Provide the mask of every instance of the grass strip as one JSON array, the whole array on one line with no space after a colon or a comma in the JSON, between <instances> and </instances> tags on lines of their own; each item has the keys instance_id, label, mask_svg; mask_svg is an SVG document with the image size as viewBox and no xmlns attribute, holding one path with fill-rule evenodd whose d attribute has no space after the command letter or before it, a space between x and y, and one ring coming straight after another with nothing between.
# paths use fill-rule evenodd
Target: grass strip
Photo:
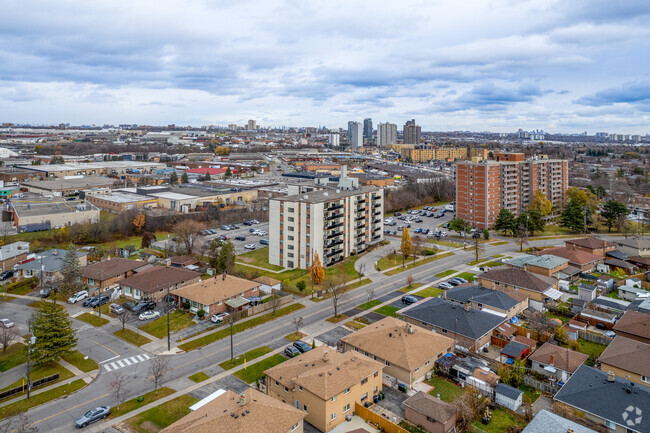
<instances>
[{"instance_id":1,"label":"grass strip","mask_svg":"<svg viewBox=\"0 0 650 433\"><path fill-rule=\"evenodd\" d=\"M84 322L91 324L92 326L99 327L109 323L109 320L96 316L98 315L88 313L84 313L80 315L75 317L77 319Z\"/></svg>"},{"instance_id":2,"label":"grass strip","mask_svg":"<svg viewBox=\"0 0 650 433\"><path fill-rule=\"evenodd\" d=\"M63 385L38 394L33 394L29 400L25 399L0 407L0 420L28 410L34 407L64 396L82 388L87 384L81 379L73 381L69 384Z\"/></svg>"},{"instance_id":3,"label":"grass strip","mask_svg":"<svg viewBox=\"0 0 650 433\"><path fill-rule=\"evenodd\" d=\"M333 316L326 319L325 320L331 323L338 323L346 319L348 319L348 316L344 314L340 314L337 316Z\"/></svg>"},{"instance_id":4,"label":"grass strip","mask_svg":"<svg viewBox=\"0 0 650 433\"><path fill-rule=\"evenodd\" d=\"M218 365L225 370L228 370L238 366L245 363L244 361L248 362L254 359L264 355L272 351L270 347L266 346L262 346L251 350L239 356L234 358L233 361L227 360Z\"/></svg>"},{"instance_id":5,"label":"grass strip","mask_svg":"<svg viewBox=\"0 0 650 433\"><path fill-rule=\"evenodd\" d=\"M137 409L166 396L173 394L175 390L166 387L162 387L155 391L151 391L141 396L144 400L138 401L139 397L123 402L118 406L111 407L111 413L109 418L116 418Z\"/></svg>"},{"instance_id":6,"label":"grass strip","mask_svg":"<svg viewBox=\"0 0 650 433\"><path fill-rule=\"evenodd\" d=\"M365 303L357 306L357 308L364 310L368 310L373 308L382 303L381 301L377 300L372 300L370 301Z\"/></svg>"},{"instance_id":7,"label":"grass strip","mask_svg":"<svg viewBox=\"0 0 650 433\"><path fill-rule=\"evenodd\" d=\"M450 270L446 270L437 274L435 274L435 277L442 278L458 272L459 271L452 269L448 269Z\"/></svg>"},{"instance_id":8,"label":"grass strip","mask_svg":"<svg viewBox=\"0 0 650 433\"><path fill-rule=\"evenodd\" d=\"M113 334L126 341L139 347L152 341L150 339L135 332L129 329L125 329L123 330L119 330L113 333Z\"/></svg>"},{"instance_id":9,"label":"grass strip","mask_svg":"<svg viewBox=\"0 0 650 433\"><path fill-rule=\"evenodd\" d=\"M344 324L344 325L356 330L359 330L365 327L366 325L363 324L355 321L350 321Z\"/></svg>"},{"instance_id":10,"label":"grass strip","mask_svg":"<svg viewBox=\"0 0 650 433\"><path fill-rule=\"evenodd\" d=\"M199 400L188 395L183 395L134 416L126 420L127 426L139 433L156 433L177 421L191 412L189 407Z\"/></svg>"},{"instance_id":11,"label":"grass strip","mask_svg":"<svg viewBox=\"0 0 650 433\"><path fill-rule=\"evenodd\" d=\"M189 379L197 383L204 381L210 378L210 376L203 372L198 372L194 374L190 376L189 375Z\"/></svg>"},{"instance_id":12,"label":"grass strip","mask_svg":"<svg viewBox=\"0 0 650 433\"><path fill-rule=\"evenodd\" d=\"M417 261L405 267L401 267L387 272L384 274L389 275L394 275L413 268L435 261L443 259L454 255L453 251L440 254L436 255L423 260Z\"/></svg>"},{"instance_id":13,"label":"grass strip","mask_svg":"<svg viewBox=\"0 0 650 433\"><path fill-rule=\"evenodd\" d=\"M255 382L264 376L264 371L277 365L285 361L287 358L279 354L275 354L267 358L238 371L234 373L234 376L249 384Z\"/></svg>"},{"instance_id":14,"label":"grass strip","mask_svg":"<svg viewBox=\"0 0 650 433\"><path fill-rule=\"evenodd\" d=\"M27 362L27 353L26 346L19 342L17 342L7 347L7 348L4 352L0 352L0 372L6 371L19 365L21 365Z\"/></svg>"},{"instance_id":15,"label":"grass strip","mask_svg":"<svg viewBox=\"0 0 650 433\"><path fill-rule=\"evenodd\" d=\"M170 313L170 330L172 333L189 327L195 324L193 320L192 321L193 314L188 313L180 310L175 310ZM166 315L139 327L141 330L157 338L161 339L167 337L167 318Z\"/></svg>"},{"instance_id":16,"label":"grass strip","mask_svg":"<svg viewBox=\"0 0 650 433\"><path fill-rule=\"evenodd\" d=\"M373 311L375 312L386 316L393 317L397 317L396 313L400 308L390 305L385 305Z\"/></svg>"},{"instance_id":17,"label":"grass strip","mask_svg":"<svg viewBox=\"0 0 650 433\"><path fill-rule=\"evenodd\" d=\"M292 342L296 341L303 337L303 334L300 332L295 332L290 334L289 334L286 336L284 338Z\"/></svg>"},{"instance_id":18,"label":"grass strip","mask_svg":"<svg viewBox=\"0 0 650 433\"><path fill-rule=\"evenodd\" d=\"M438 297L441 292L442 294L443 290L436 287L429 287L415 293L415 295L423 297Z\"/></svg>"},{"instance_id":19,"label":"grass strip","mask_svg":"<svg viewBox=\"0 0 650 433\"><path fill-rule=\"evenodd\" d=\"M89 358L85 359L85 355L78 351L74 351L68 354L63 357L63 360L71 364L80 370L84 372L88 372L93 371L99 368L98 364L94 360Z\"/></svg>"},{"instance_id":20,"label":"grass strip","mask_svg":"<svg viewBox=\"0 0 650 433\"><path fill-rule=\"evenodd\" d=\"M240 323L235 323L233 327L233 334L238 333L283 316L284 316L305 307L301 304L293 304L286 307L278 309L274 314L271 312ZM230 329L226 328L180 345L179 346L180 350L189 351L199 348L226 337L230 335Z\"/></svg>"},{"instance_id":21,"label":"grass strip","mask_svg":"<svg viewBox=\"0 0 650 433\"><path fill-rule=\"evenodd\" d=\"M33 366L31 373L31 380L34 381L59 373L59 378L42 386L48 386L71 378L75 376L72 372L55 362L51 362L47 364ZM8 386L0 389L2 391L22 386L23 382L23 378L20 378ZM14 398L18 395L16 395L5 398L8 399Z\"/></svg>"},{"instance_id":22,"label":"grass strip","mask_svg":"<svg viewBox=\"0 0 650 433\"><path fill-rule=\"evenodd\" d=\"M463 272L456 276L462 278L468 281L468 282L472 282L473 281L476 274L477 273L467 272Z\"/></svg>"}]
</instances>

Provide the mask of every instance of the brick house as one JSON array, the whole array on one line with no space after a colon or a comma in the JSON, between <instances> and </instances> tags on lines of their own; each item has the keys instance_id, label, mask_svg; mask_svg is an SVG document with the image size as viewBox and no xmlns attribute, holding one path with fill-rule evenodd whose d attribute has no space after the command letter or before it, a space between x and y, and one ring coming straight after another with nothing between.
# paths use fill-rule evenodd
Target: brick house
<instances>
[{"instance_id":1,"label":"brick house","mask_svg":"<svg viewBox=\"0 0 650 433\"><path fill-rule=\"evenodd\" d=\"M260 296L260 283L240 278L225 274L221 275L181 287L176 289L171 292L179 306L186 302L190 302L190 310L195 312L201 310L205 311L206 316L234 310L240 310L249 303L247 298Z\"/></svg>"},{"instance_id":2,"label":"brick house","mask_svg":"<svg viewBox=\"0 0 650 433\"><path fill-rule=\"evenodd\" d=\"M582 251L599 256L604 258L608 252L615 251L617 248L616 243L606 241L597 237L589 237L585 238L581 238L565 241L565 246L570 249Z\"/></svg>"},{"instance_id":3,"label":"brick house","mask_svg":"<svg viewBox=\"0 0 650 433\"><path fill-rule=\"evenodd\" d=\"M121 258L113 258L103 261L94 263L83 267L82 283L87 286L91 291L106 288L115 284L120 280L132 276L136 270L147 265L147 263L140 261Z\"/></svg>"},{"instance_id":4,"label":"brick house","mask_svg":"<svg viewBox=\"0 0 650 433\"><path fill-rule=\"evenodd\" d=\"M165 296L167 292L187 285L199 282L201 274L190 270L176 267L154 266L150 268L137 273L127 278L118 281L123 294L128 297L138 300L143 298L159 300Z\"/></svg>"},{"instance_id":5,"label":"brick house","mask_svg":"<svg viewBox=\"0 0 650 433\"><path fill-rule=\"evenodd\" d=\"M455 432L455 426L457 418L457 411L454 406L424 392L420 391L402 402L405 408L405 419L413 424L421 426L427 431L431 433L446 433Z\"/></svg>"}]
</instances>

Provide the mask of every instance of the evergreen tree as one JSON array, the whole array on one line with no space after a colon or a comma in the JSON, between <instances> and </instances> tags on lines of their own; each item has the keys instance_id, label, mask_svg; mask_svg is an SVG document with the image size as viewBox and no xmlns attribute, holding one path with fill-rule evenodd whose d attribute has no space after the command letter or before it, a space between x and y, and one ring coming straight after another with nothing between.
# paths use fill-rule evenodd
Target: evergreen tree
<instances>
[{"instance_id":1,"label":"evergreen tree","mask_svg":"<svg viewBox=\"0 0 650 433\"><path fill-rule=\"evenodd\" d=\"M460 233L467 232L470 227L468 222L460 218L453 218L449 223L449 227L450 229L455 231L460 234Z\"/></svg>"},{"instance_id":2,"label":"evergreen tree","mask_svg":"<svg viewBox=\"0 0 650 433\"><path fill-rule=\"evenodd\" d=\"M498 231L502 231L505 236L509 232L513 233L516 229L516 221L514 216L508 209L502 208L498 215L493 228Z\"/></svg>"},{"instance_id":3,"label":"evergreen tree","mask_svg":"<svg viewBox=\"0 0 650 433\"><path fill-rule=\"evenodd\" d=\"M231 178L232 176L232 172L230 168L231 167L227 167L225 174L224 173L225 178Z\"/></svg>"},{"instance_id":4,"label":"evergreen tree","mask_svg":"<svg viewBox=\"0 0 650 433\"><path fill-rule=\"evenodd\" d=\"M71 243L66 251L61 268L61 273L63 278L62 283L62 290L66 293L72 293L78 291L82 286L81 281L82 275L82 271L78 256L77 251Z\"/></svg>"},{"instance_id":5,"label":"evergreen tree","mask_svg":"<svg viewBox=\"0 0 650 433\"><path fill-rule=\"evenodd\" d=\"M566 207L561 214L559 219L561 227L564 227L576 232L580 232L584 231L585 225L584 227L585 210L577 199L573 199L569 201Z\"/></svg>"},{"instance_id":6,"label":"evergreen tree","mask_svg":"<svg viewBox=\"0 0 650 433\"><path fill-rule=\"evenodd\" d=\"M529 218L528 222L529 232L532 236L536 232L543 232L545 227L545 223L542 217L542 213L538 210L534 209L528 212Z\"/></svg>"},{"instance_id":7,"label":"evergreen tree","mask_svg":"<svg viewBox=\"0 0 650 433\"><path fill-rule=\"evenodd\" d=\"M72 352L77 344L76 330L72 326L72 322L65 308L57 304L49 302L43 302L37 309L36 315L32 324L32 331L36 341L32 347L33 351L31 357L32 361L37 365L41 365L58 361L65 355ZM27 343L29 335L25 337Z\"/></svg>"},{"instance_id":8,"label":"evergreen tree","mask_svg":"<svg viewBox=\"0 0 650 433\"><path fill-rule=\"evenodd\" d=\"M189 183L189 178L187 173L183 173L181 177L181 182L182 184L186 184Z\"/></svg>"},{"instance_id":9,"label":"evergreen tree","mask_svg":"<svg viewBox=\"0 0 650 433\"><path fill-rule=\"evenodd\" d=\"M178 184L178 176L176 172L174 172L176 171L172 172L169 178L169 183L170 185L174 185Z\"/></svg>"},{"instance_id":10,"label":"evergreen tree","mask_svg":"<svg viewBox=\"0 0 650 433\"><path fill-rule=\"evenodd\" d=\"M608 231L611 231L611 227L617 223L621 217L625 217L629 212L626 206L622 203L618 201L614 200L609 200L604 204L600 215L603 219L608 227Z\"/></svg>"}]
</instances>

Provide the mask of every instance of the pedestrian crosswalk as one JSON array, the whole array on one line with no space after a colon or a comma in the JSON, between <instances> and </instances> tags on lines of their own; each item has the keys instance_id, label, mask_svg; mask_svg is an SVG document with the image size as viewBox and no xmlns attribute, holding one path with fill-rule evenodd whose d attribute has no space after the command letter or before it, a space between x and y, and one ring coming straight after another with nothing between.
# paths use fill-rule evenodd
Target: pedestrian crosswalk
<instances>
[{"instance_id":1,"label":"pedestrian crosswalk","mask_svg":"<svg viewBox=\"0 0 650 433\"><path fill-rule=\"evenodd\" d=\"M126 357L119 360L104 364L103 366L106 371L112 371L148 360L151 357L147 354L142 354L126 358Z\"/></svg>"}]
</instances>

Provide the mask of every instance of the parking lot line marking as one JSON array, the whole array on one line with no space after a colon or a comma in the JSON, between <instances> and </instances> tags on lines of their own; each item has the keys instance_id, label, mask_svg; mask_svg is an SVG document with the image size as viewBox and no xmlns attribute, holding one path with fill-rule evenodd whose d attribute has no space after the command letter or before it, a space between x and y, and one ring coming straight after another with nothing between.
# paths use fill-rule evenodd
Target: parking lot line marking
<instances>
[{"instance_id":1,"label":"parking lot line marking","mask_svg":"<svg viewBox=\"0 0 650 433\"><path fill-rule=\"evenodd\" d=\"M109 371L110 373L111 369L108 365L104 365L104 368L108 371Z\"/></svg>"},{"instance_id":2,"label":"parking lot line marking","mask_svg":"<svg viewBox=\"0 0 650 433\"><path fill-rule=\"evenodd\" d=\"M115 362L121 367L124 367L125 365L121 362L123 361L119 360Z\"/></svg>"},{"instance_id":3,"label":"parking lot line marking","mask_svg":"<svg viewBox=\"0 0 650 433\"><path fill-rule=\"evenodd\" d=\"M122 360L126 365L131 365L131 362L127 359L126 358Z\"/></svg>"},{"instance_id":4,"label":"parking lot line marking","mask_svg":"<svg viewBox=\"0 0 650 433\"><path fill-rule=\"evenodd\" d=\"M117 356L114 356L103 361L99 362L99 364L102 364L112 360L119 357L119 355L115 355Z\"/></svg>"}]
</instances>

